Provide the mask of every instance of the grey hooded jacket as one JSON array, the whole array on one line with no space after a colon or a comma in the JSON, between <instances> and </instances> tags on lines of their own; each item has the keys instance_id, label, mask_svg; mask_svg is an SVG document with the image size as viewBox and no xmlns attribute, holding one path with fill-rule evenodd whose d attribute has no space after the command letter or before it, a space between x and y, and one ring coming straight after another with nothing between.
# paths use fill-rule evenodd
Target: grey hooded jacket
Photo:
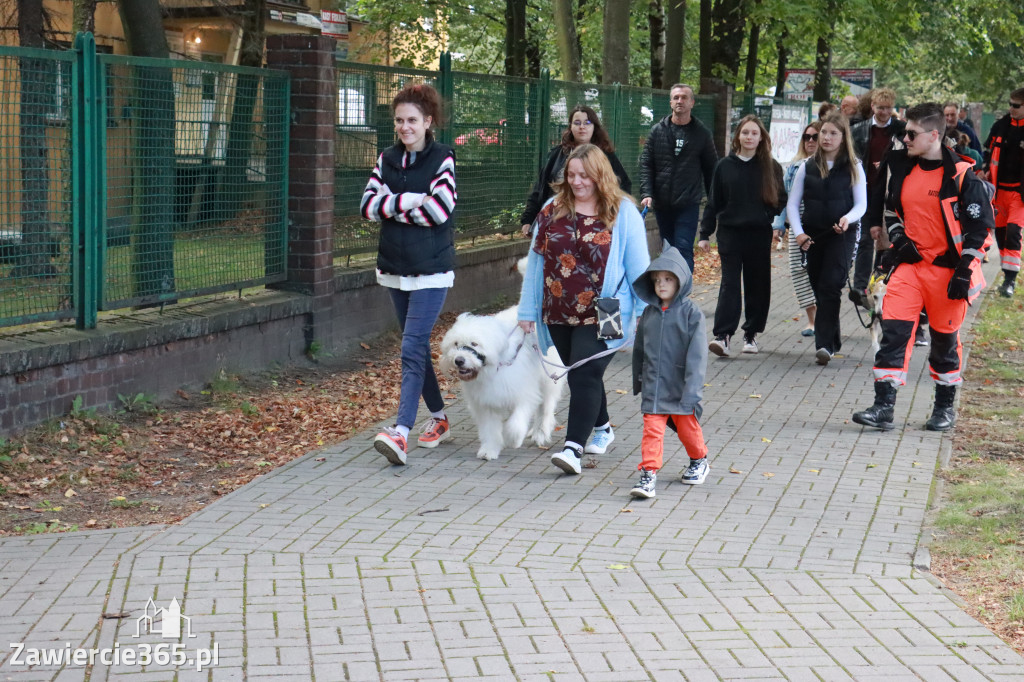
<instances>
[{"instance_id":1,"label":"grey hooded jacket","mask_svg":"<svg viewBox=\"0 0 1024 682\"><path fill-rule=\"evenodd\" d=\"M705 320L703 313L689 297L692 289L692 278L689 268L678 250L665 242L662 254L652 261L646 272L632 284L636 295L648 304L639 320L633 351L633 394L642 393L641 412L645 414L695 415L699 419L702 412L702 400L707 358L707 350ZM654 289L650 274L655 271L667 271L673 273L681 283L674 301L664 311Z\"/></svg>"}]
</instances>

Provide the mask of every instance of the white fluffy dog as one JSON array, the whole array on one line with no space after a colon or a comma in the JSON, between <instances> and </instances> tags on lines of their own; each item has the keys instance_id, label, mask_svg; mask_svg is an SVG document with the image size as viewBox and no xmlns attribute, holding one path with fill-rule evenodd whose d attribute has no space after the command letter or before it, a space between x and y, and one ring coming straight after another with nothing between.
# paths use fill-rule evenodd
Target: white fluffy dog
<instances>
[{"instance_id":1,"label":"white fluffy dog","mask_svg":"<svg viewBox=\"0 0 1024 682\"><path fill-rule=\"evenodd\" d=\"M873 278L869 285L868 293L874 307L871 312L871 321L869 327L873 351L877 352L880 348L882 313L882 307L883 301L887 288L887 284L883 278L879 277Z\"/></svg>"},{"instance_id":2,"label":"white fluffy dog","mask_svg":"<svg viewBox=\"0 0 1024 682\"><path fill-rule=\"evenodd\" d=\"M537 340L534 332L525 337L517 322L517 308L513 306L495 315L481 316L463 312L442 340L440 367L443 372L453 374L461 380L468 409L477 426L481 444L476 457L487 460L495 460L505 446L520 447L528 434L539 447L549 447L555 425L555 408L564 388L565 378L555 382L546 374L538 353L532 346ZM548 360L560 365L555 350L550 349Z\"/></svg>"}]
</instances>

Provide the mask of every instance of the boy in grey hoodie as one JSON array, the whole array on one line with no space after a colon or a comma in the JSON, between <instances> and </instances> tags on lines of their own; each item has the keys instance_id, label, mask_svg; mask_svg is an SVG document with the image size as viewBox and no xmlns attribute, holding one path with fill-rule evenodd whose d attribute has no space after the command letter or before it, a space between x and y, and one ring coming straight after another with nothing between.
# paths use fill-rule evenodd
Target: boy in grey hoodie
<instances>
[{"instance_id":1,"label":"boy in grey hoodie","mask_svg":"<svg viewBox=\"0 0 1024 682\"><path fill-rule=\"evenodd\" d=\"M703 483L708 473L707 449L698 420L702 412L701 404L707 359L705 320L703 313L689 298L692 288L691 272L679 251L665 242L663 252L632 285L637 296L648 303L638 323L633 353L633 394L642 393L643 428L639 482L630 492L633 497L650 498L655 496L656 473L662 466L664 433L667 424L676 431L690 458L690 464L682 476L682 483L694 485Z\"/></svg>"}]
</instances>

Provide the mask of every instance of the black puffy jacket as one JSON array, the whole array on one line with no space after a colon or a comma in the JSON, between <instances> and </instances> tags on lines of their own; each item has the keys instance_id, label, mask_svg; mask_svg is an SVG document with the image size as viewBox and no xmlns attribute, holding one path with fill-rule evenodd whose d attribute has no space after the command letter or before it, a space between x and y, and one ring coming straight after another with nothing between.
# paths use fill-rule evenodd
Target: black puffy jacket
<instances>
[{"instance_id":1,"label":"black puffy jacket","mask_svg":"<svg viewBox=\"0 0 1024 682\"><path fill-rule=\"evenodd\" d=\"M527 200L525 209L520 219L520 224L532 224L536 218L540 210L553 193L551 185L562 177L564 164L568 156L560 144L552 149L542 171ZM623 192L630 195L632 188L631 181L623 166L614 153L606 154Z\"/></svg>"},{"instance_id":2,"label":"black puffy jacket","mask_svg":"<svg viewBox=\"0 0 1024 682\"><path fill-rule=\"evenodd\" d=\"M655 210L666 209L677 209L700 202L705 191L710 194L711 182L718 156L710 130L696 117L691 117L691 122L683 126L671 124L671 116L667 116L652 127L640 157L640 198L652 197Z\"/></svg>"}]
</instances>

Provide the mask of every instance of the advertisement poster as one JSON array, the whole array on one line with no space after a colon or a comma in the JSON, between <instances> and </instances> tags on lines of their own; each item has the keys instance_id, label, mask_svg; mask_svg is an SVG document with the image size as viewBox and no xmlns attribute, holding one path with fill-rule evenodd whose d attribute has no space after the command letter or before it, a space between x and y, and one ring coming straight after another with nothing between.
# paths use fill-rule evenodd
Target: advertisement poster
<instances>
[{"instance_id":1,"label":"advertisement poster","mask_svg":"<svg viewBox=\"0 0 1024 682\"><path fill-rule=\"evenodd\" d=\"M798 151L801 137L803 131L809 123L809 112L807 106L788 105L783 104L772 107L770 133L773 157L785 167Z\"/></svg>"},{"instance_id":2,"label":"advertisement poster","mask_svg":"<svg viewBox=\"0 0 1024 682\"><path fill-rule=\"evenodd\" d=\"M786 79L784 89L784 97L808 101L812 98L815 73L813 69L791 69L786 71ZM862 69L832 69L832 79L840 79L849 89L851 95L859 96L873 88L873 69L869 68Z\"/></svg>"}]
</instances>

